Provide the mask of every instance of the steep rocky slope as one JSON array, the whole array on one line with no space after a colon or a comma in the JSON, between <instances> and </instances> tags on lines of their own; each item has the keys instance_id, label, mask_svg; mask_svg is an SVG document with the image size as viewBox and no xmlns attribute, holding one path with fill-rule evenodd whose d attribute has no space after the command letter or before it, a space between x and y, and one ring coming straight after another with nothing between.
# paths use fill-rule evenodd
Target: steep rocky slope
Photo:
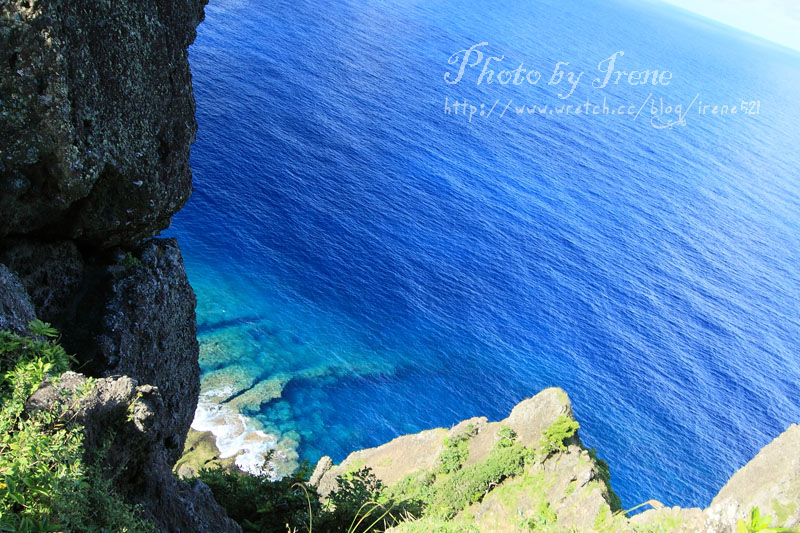
<instances>
[{"instance_id":1,"label":"steep rocky slope","mask_svg":"<svg viewBox=\"0 0 800 533\"><path fill-rule=\"evenodd\" d=\"M800 523L800 426L794 424L733 476L706 510L664 507L660 502L649 502L653 509L628 518L617 508L607 465L584 447L577 434L567 440L563 448L551 453L537 452L522 471L489 488L477 501L446 521L431 521L427 517L398 526L395 531L422 531L444 527L449 531L521 532L526 531L684 532L737 533L739 520L747 520L753 507L771 518L771 526L797 529ZM506 420L492 423L481 417L463 421L449 430L440 428L400 437L378 447L354 452L337 466L327 457L320 460L311 479L323 497L335 490L341 477L365 467L370 468L381 481L390 487L397 487L411 479L423 479L440 466L443 455L454 440L464 435L468 443L464 467L485 462L502 436L503 427L512 430L520 443L529 449L539 450L547 429L564 417L573 420L569 399L561 389L547 389L517 405Z\"/></svg>"},{"instance_id":2,"label":"steep rocky slope","mask_svg":"<svg viewBox=\"0 0 800 533\"><path fill-rule=\"evenodd\" d=\"M114 426L113 417L122 417L106 456L119 491L131 502L141 504L147 516L165 531L238 531L202 484L177 482L170 471L182 450L196 404L199 387L198 347L195 335L194 295L185 275L180 250L175 240L152 240L189 198L192 190L188 154L195 135L194 104L187 52L202 18L205 0L157 0L146 2L120 0L2 0L0 8L0 328L21 330L35 315L63 331L62 344L78 357L81 373L101 379L81 412L89 447L97 445L97 432ZM57 401L43 392L37 402ZM141 419L124 419L139 408ZM70 383L79 384L83 378L74 375Z\"/></svg>"}]
</instances>

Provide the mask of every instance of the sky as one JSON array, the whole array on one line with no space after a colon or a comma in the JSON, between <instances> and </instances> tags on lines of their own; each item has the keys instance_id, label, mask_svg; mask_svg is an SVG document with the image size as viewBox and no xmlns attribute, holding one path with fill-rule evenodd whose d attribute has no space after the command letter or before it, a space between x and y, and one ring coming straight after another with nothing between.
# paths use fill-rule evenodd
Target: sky
<instances>
[{"instance_id":1,"label":"sky","mask_svg":"<svg viewBox=\"0 0 800 533\"><path fill-rule=\"evenodd\" d=\"M697 14L706 17L800 52L800 0L663 0L668 3Z\"/></svg>"}]
</instances>

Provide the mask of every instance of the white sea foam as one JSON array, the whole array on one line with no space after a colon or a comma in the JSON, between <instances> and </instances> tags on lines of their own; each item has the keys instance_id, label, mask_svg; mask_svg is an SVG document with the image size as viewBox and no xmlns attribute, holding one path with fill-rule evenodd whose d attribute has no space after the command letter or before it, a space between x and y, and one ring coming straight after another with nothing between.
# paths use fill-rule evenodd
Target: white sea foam
<instances>
[{"instance_id":1,"label":"white sea foam","mask_svg":"<svg viewBox=\"0 0 800 533\"><path fill-rule=\"evenodd\" d=\"M201 393L193 422L191 427L198 431L210 432L214 435L221 458L235 457L235 465L244 471L256 474L266 474L276 478L274 465L265 464L265 459L270 450L275 449L278 441L277 436L268 434L261 430L258 422L243 415L228 405L214 402L212 398L221 396L225 396L225 391L214 390Z\"/></svg>"}]
</instances>

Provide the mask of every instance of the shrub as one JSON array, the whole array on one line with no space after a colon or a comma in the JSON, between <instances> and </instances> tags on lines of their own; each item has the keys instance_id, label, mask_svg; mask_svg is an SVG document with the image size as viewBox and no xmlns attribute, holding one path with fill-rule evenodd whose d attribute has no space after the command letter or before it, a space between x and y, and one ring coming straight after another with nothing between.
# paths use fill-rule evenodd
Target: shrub
<instances>
[{"instance_id":1,"label":"shrub","mask_svg":"<svg viewBox=\"0 0 800 533\"><path fill-rule=\"evenodd\" d=\"M432 486L432 495L427 512L432 516L445 519L451 518L469 505L480 501L487 492L507 477L522 473L526 462L530 454L528 450L518 442L508 443L506 439L501 439L493 449L485 461L464 467L451 476L444 477L436 480Z\"/></svg>"},{"instance_id":2,"label":"shrub","mask_svg":"<svg viewBox=\"0 0 800 533\"><path fill-rule=\"evenodd\" d=\"M558 419L551 424L544 432L539 444L540 450L543 455L548 456L556 452L562 451L566 451L566 442L574 436L580 427L578 422L570 418L565 415L561 415Z\"/></svg>"},{"instance_id":3,"label":"shrub","mask_svg":"<svg viewBox=\"0 0 800 533\"><path fill-rule=\"evenodd\" d=\"M119 264L124 267L129 268L140 266L144 265L138 258L134 256L132 252L128 251L119 259Z\"/></svg>"},{"instance_id":4,"label":"shrub","mask_svg":"<svg viewBox=\"0 0 800 533\"><path fill-rule=\"evenodd\" d=\"M241 525L244 532L275 532L286 533L288 525L297 528L306 528L311 518L320 511L319 497L313 488L305 488L301 485L308 479L308 467L303 467L294 475L275 481L264 475L245 474L235 470L225 470L220 468L199 471L199 478L211 488L216 501L226 509L229 516Z\"/></svg>"},{"instance_id":5,"label":"shrub","mask_svg":"<svg viewBox=\"0 0 800 533\"><path fill-rule=\"evenodd\" d=\"M383 484L367 466L337 477L337 489L330 494L326 503L326 512L319 517L319 522L325 531L350 531L363 523L362 531L376 519L380 517L391 504L387 499L380 503L381 496L385 488Z\"/></svg>"},{"instance_id":6,"label":"shrub","mask_svg":"<svg viewBox=\"0 0 800 533\"><path fill-rule=\"evenodd\" d=\"M445 438L444 443L445 447L437 460L436 473L450 474L460 469L469 456L469 439L471 435L467 433L450 438Z\"/></svg>"},{"instance_id":7,"label":"shrub","mask_svg":"<svg viewBox=\"0 0 800 533\"><path fill-rule=\"evenodd\" d=\"M404 507L385 495L385 487L368 468L362 468L337 477L338 488L329 495L325 505L320 504L319 495L315 489L307 484L310 472L306 462L295 474L279 480L271 480L267 476L247 474L234 470L213 469L200 471L199 478L210 487L216 501L226 509L230 517L241 525L245 533L285 533L289 531L310 531L317 533L345 531L349 532L382 531L387 527L398 523L397 516L408 514Z\"/></svg>"},{"instance_id":8,"label":"shrub","mask_svg":"<svg viewBox=\"0 0 800 533\"><path fill-rule=\"evenodd\" d=\"M436 480L435 474L428 472L421 472L407 475L389 490L382 495L381 501L385 503L390 501L395 502L399 502L406 515L413 517L420 517L424 515L426 509L432 501L435 494L434 483Z\"/></svg>"},{"instance_id":9,"label":"shrub","mask_svg":"<svg viewBox=\"0 0 800 533\"><path fill-rule=\"evenodd\" d=\"M789 533L793 530L782 528L774 528L770 526L774 518L766 515L762 516L758 507L755 507L751 509L748 519L739 519L737 522L737 533L780 533L784 532Z\"/></svg>"},{"instance_id":10,"label":"shrub","mask_svg":"<svg viewBox=\"0 0 800 533\"><path fill-rule=\"evenodd\" d=\"M517 435L515 431L509 427L505 426L502 426L498 433L498 438L497 447L508 447L513 445L517 439Z\"/></svg>"},{"instance_id":11,"label":"shrub","mask_svg":"<svg viewBox=\"0 0 800 533\"><path fill-rule=\"evenodd\" d=\"M47 324L35 320L30 327L30 336L22 336L6 331L0 331L0 461L0 530L24 532L47 531L125 531L130 532L151 531L152 527L138 517L137 511L123 502L114 492L99 469L89 468L83 463L82 428L70 420L68 406L49 411L25 412L25 402L48 375L59 375L68 369L71 359L55 340L57 332Z\"/></svg>"}]
</instances>

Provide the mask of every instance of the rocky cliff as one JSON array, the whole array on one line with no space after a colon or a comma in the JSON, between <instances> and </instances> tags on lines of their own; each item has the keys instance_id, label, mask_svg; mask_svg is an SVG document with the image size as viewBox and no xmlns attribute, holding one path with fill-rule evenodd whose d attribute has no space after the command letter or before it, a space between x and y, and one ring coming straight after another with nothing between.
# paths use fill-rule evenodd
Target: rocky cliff
<instances>
[{"instance_id":1,"label":"rocky cliff","mask_svg":"<svg viewBox=\"0 0 800 533\"><path fill-rule=\"evenodd\" d=\"M518 404L504 421L489 422L483 417L466 420L450 429L439 428L400 437L379 447L354 452L337 466L327 457L320 460L310 481L324 498L338 487L339 481L359 469L368 468L388 487L407 487L409 482L425 484L442 469L443 457L452 453L454 442L466 442L458 468L463 471L473 465L487 464L505 435L515 435L518 443L530 451L523 469L476 494L473 502L444 521L438 521L426 515L402 524L394 531L464 531L513 532L535 531L546 532L672 532L733 533L739 531L740 519L746 527L751 511L756 507L772 527L796 531L800 523L800 426L794 424L733 476L705 510L666 507L658 501L642 502L651 509L629 518L620 507L611 487L609 466L583 445L577 434L553 432L552 428L567 420L574 421L569 399L564 391L552 387ZM542 447L552 435L567 436L562 445L543 451ZM437 491L437 481L424 489Z\"/></svg>"},{"instance_id":2,"label":"rocky cliff","mask_svg":"<svg viewBox=\"0 0 800 533\"><path fill-rule=\"evenodd\" d=\"M63 345L78 357L80 373L68 373L59 381L46 382L25 404L30 411L53 407L71 391L86 389L87 376L98 378L78 404L70 407L84 428L86 449L105 448L102 460L112 469L115 488L162 530L194 532L240 531L201 482L179 482L170 472L182 451L196 404L199 384L193 293L185 274L177 241L154 238L192 193L188 154L196 129L187 49L203 16L204 0L0 0L0 328L21 331L37 316L63 331ZM551 388L518 405L503 422L471 419L449 429L436 429L399 438L378 448L356 452L336 467L329 459L322 459L311 481L323 496L335 489L341 476L367 466L390 488L420 482L435 492L434 473L445 467L444 482L457 471L471 471L493 481L491 468L513 467L513 475L501 475L462 507L448 509L448 530L516 531L520 530L693 531L730 532L757 506L775 526L796 527L800 520L800 426L792 426L731 479L706 510L657 507L629 519L618 512L607 466L583 445L570 424L574 420L566 393ZM437 524L415 521L398 528L424 530Z\"/></svg>"},{"instance_id":3,"label":"rocky cliff","mask_svg":"<svg viewBox=\"0 0 800 533\"><path fill-rule=\"evenodd\" d=\"M188 152L195 135L194 104L187 52L202 18L205 0L156 0L145 2L122 0L0 0L0 328L21 330L34 316L49 322L63 332L62 345L77 356L82 374L100 379L78 414L85 427L87 447L95 446L116 417L123 417L104 459L114 470L114 484L130 503L140 504L148 518L165 531L238 531L238 526L230 521L202 484L177 482L170 470L181 453L196 404L199 387L198 347L195 335L194 295L187 281L177 241L153 239L192 194ZM83 375L74 375L61 386L82 384ZM37 402L57 401L57 396L42 392Z\"/></svg>"}]
</instances>

